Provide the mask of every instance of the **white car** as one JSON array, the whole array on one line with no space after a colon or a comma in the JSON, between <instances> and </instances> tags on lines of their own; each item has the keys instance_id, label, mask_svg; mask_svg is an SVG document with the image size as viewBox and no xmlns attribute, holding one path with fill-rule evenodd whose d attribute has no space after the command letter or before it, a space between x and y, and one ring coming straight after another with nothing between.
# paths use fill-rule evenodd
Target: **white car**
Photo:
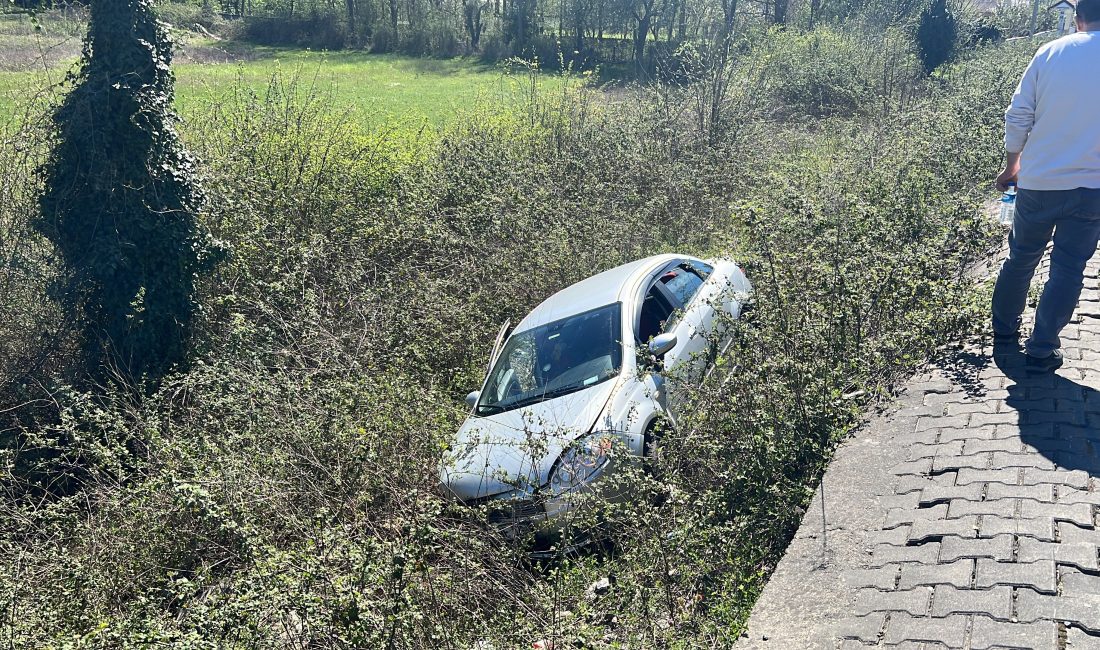
<instances>
[{"instance_id":1,"label":"white car","mask_svg":"<svg viewBox=\"0 0 1100 650\"><path fill-rule=\"evenodd\" d=\"M663 419L675 424L676 384L702 382L717 353L731 343L727 323L739 317L752 288L736 263L723 259L706 261L683 255L665 254L642 259L604 272L563 289L539 305L510 332L506 323L496 341L483 387L466 398L472 409L441 464L440 477L444 492L467 506L490 504L490 522L515 535L531 531L539 538L566 527L576 493L600 489L622 460L635 461L650 453L653 431ZM665 374L677 378L666 385Z\"/></svg>"}]
</instances>

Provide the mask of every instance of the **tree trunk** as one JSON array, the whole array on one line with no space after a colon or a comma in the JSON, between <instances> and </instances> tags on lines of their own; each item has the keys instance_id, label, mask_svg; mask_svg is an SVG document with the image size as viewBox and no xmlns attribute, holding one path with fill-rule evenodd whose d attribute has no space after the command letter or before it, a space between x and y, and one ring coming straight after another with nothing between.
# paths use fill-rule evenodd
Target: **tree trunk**
<instances>
[{"instance_id":1,"label":"tree trunk","mask_svg":"<svg viewBox=\"0 0 1100 650\"><path fill-rule=\"evenodd\" d=\"M646 42L648 35L652 18L651 14L647 11L645 15L637 18L638 23L634 34L633 57L638 70L642 70L644 66Z\"/></svg>"},{"instance_id":2,"label":"tree trunk","mask_svg":"<svg viewBox=\"0 0 1100 650\"><path fill-rule=\"evenodd\" d=\"M789 0L775 0L775 4L773 10L773 20L776 25L784 25L786 24L789 5Z\"/></svg>"}]
</instances>

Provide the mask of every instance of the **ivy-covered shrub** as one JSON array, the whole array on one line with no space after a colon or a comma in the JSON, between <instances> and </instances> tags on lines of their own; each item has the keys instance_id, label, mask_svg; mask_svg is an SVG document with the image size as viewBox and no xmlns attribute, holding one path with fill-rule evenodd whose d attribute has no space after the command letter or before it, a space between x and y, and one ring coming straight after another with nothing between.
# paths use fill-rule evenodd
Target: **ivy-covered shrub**
<instances>
[{"instance_id":1,"label":"ivy-covered shrub","mask_svg":"<svg viewBox=\"0 0 1100 650\"><path fill-rule=\"evenodd\" d=\"M920 59L926 73L929 74L954 57L959 44L960 30L958 8L948 0L932 0L922 12L917 23L916 38Z\"/></svg>"},{"instance_id":2,"label":"ivy-covered shrub","mask_svg":"<svg viewBox=\"0 0 1100 650\"><path fill-rule=\"evenodd\" d=\"M35 227L54 244L67 274L54 290L80 331L85 379L101 384L120 379L127 383L154 382L186 358L192 318L197 306L194 299L194 280L211 265L212 244L201 233L196 217L203 198L194 178L197 170L175 134L172 107L171 43L162 25L155 20L149 0L92 1L82 63L71 80L72 87L53 116L57 142L42 169L45 190L40 199L41 213Z\"/></svg>"}]
</instances>

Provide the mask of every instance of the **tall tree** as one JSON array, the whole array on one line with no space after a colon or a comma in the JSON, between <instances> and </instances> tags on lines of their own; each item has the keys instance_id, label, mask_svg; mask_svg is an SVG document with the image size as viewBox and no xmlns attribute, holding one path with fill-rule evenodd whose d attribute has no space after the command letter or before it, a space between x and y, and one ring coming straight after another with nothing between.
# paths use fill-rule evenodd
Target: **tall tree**
<instances>
[{"instance_id":1,"label":"tall tree","mask_svg":"<svg viewBox=\"0 0 1100 650\"><path fill-rule=\"evenodd\" d=\"M164 26L153 17L151 0L92 0L80 69L71 77L73 87L52 117L58 140L42 170L46 189L40 200L41 214L36 227L54 243L68 270L68 279L58 292L80 328L86 371L92 381L103 382L115 377L151 388L173 366L184 362L195 309L195 283L200 273L210 268L217 247L201 231L196 215L204 198L194 179L195 164L178 139L172 107L171 44Z\"/></svg>"},{"instance_id":2,"label":"tall tree","mask_svg":"<svg viewBox=\"0 0 1100 650\"><path fill-rule=\"evenodd\" d=\"M645 48L652 23L657 17L656 0L632 0L631 10L635 23L632 42L632 58L638 71L645 70Z\"/></svg>"}]
</instances>

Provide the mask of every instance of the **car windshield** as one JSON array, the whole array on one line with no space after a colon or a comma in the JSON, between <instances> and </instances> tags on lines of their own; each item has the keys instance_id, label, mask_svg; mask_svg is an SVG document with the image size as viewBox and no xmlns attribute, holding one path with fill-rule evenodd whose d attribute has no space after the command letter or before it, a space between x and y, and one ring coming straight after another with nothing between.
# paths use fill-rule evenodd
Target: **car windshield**
<instances>
[{"instance_id":1,"label":"car windshield","mask_svg":"<svg viewBox=\"0 0 1100 650\"><path fill-rule=\"evenodd\" d=\"M491 372L476 409L477 415L489 415L550 399L587 388L618 375L622 365L621 320L621 304L615 303L515 334L509 338Z\"/></svg>"}]
</instances>

